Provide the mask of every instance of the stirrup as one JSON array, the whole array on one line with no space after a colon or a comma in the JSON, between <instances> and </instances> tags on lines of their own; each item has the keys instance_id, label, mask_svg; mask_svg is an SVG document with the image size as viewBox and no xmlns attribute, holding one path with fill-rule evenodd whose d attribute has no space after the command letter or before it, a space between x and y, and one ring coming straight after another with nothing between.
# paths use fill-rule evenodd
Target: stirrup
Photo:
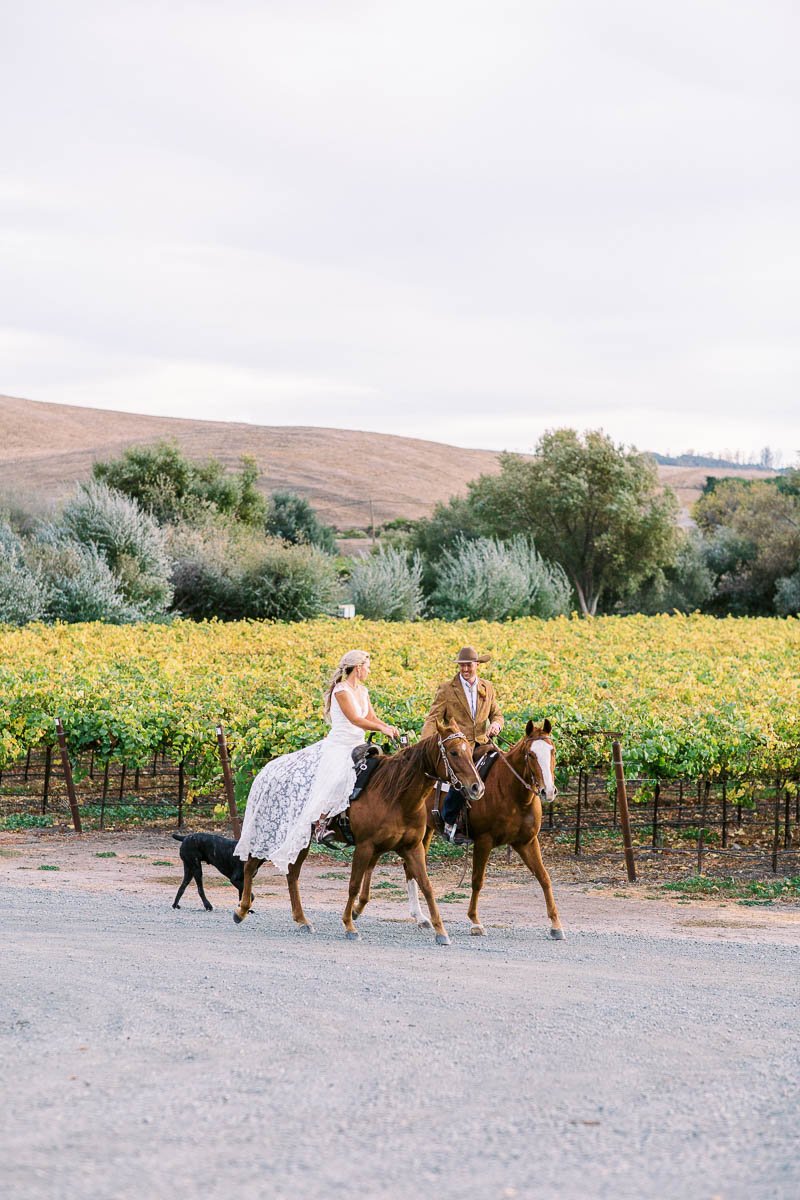
<instances>
[{"instance_id":1,"label":"stirrup","mask_svg":"<svg viewBox=\"0 0 800 1200\"><path fill-rule=\"evenodd\" d=\"M472 839L466 836L459 831L457 822L453 824L444 824L444 830L443 835L448 842L453 845L458 846L466 845L470 843Z\"/></svg>"},{"instance_id":2,"label":"stirrup","mask_svg":"<svg viewBox=\"0 0 800 1200\"><path fill-rule=\"evenodd\" d=\"M329 825L327 819L323 817L318 821L315 831L315 839L317 844L326 847L330 847L334 845L336 841L336 833Z\"/></svg>"}]
</instances>

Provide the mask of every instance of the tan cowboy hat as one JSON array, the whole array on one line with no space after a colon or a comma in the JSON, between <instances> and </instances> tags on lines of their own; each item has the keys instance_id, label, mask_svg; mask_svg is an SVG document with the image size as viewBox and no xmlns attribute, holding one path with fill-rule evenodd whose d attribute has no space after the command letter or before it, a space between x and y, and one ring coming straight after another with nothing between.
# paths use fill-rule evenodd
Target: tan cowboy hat
<instances>
[{"instance_id":1,"label":"tan cowboy hat","mask_svg":"<svg viewBox=\"0 0 800 1200\"><path fill-rule=\"evenodd\" d=\"M484 663L491 660L491 655L487 654L479 655L477 650L471 646L465 646L460 651L458 656L455 661L458 663L473 662Z\"/></svg>"}]
</instances>

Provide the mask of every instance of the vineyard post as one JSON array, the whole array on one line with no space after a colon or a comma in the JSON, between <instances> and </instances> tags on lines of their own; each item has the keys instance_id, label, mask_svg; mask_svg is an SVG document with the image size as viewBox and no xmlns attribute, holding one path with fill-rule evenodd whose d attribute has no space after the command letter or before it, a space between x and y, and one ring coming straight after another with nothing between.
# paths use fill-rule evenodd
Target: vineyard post
<instances>
[{"instance_id":1,"label":"vineyard post","mask_svg":"<svg viewBox=\"0 0 800 1200\"><path fill-rule=\"evenodd\" d=\"M185 768L184 763L185 761L182 757L178 765L178 826L180 827L183 822L183 810L185 787Z\"/></svg>"},{"instance_id":2,"label":"vineyard post","mask_svg":"<svg viewBox=\"0 0 800 1200\"><path fill-rule=\"evenodd\" d=\"M75 832L82 833L81 819L79 814L71 766L63 726L61 720L58 716L55 720L56 730L60 751L73 823Z\"/></svg>"},{"instance_id":3,"label":"vineyard post","mask_svg":"<svg viewBox=\"0 0 800 1200\"><path fill-rule=\"evenodd\" d=\"M722 781L722 847L727 849L728 843L728 831L727 808L727 774L723 772Z\"/></svg>"},{"instance_id":4,"label":"vineyard post","mask_svg":"<svg viewBox=\"0 0 800 1200\"><path fill-rule=\"evenodd\" d=\"M575 856L581 856L581 807L583 784L584 774L582 766L579 771L577 786L577 799L576 820L575 843L574 852Z\"/></svg>"},{"instance_id":5,"label":"vineyard post","mask_svg":"<svg viewBox=\"0 0 800 1200\"><path fill-rule=\"evenodd\" d=\"M778 869L778 859L780 820L780 778L776 778L775 783L774 822L774 827L772 857L772 872L777 875Z\"/></svg>"},{"instance_id":6,"label":"vineyard post","mask_svg":"<svg viewBox=\"0 0 800 1200\"><path fill-rule=\"evenodd\" d=\"M784 792L785 800L785 813L784 836L784 848L789 850L791 842L791 831L790 827L791 817L791 799L789 787L787 785Z\"/></svg>"},{"instance_id":7,"label":"vineyard post","mask_svg":"<svg viewBox=\"0 0 800 1200\"><path fill-rule=\"evenodd\" d=\"M698 848L697 871L698 875L703 875L703 859L705 832L705 825L707 814L707 809L710 787L710 780L706 778L702 793L703 797L702 802L700 826L698 833ZM700 781L698 784L698 792L700 789Z\"/></svg>"},{"instance_id":8,"label":"vineyard post","mask_svg":"<svg viewBox=\"0 0 800 1200\"><path fill-rule=\"evenodd\" d=\"M27 751L26 758L24 773L24 780L27 784L28 780L31 757L31 748L29 747Z\"/></svg>"},{"instance_id":9,"label":"vineyard post","mask_svg":"<svg viewBox=\"0 0 800 1200\"><path fill-rule=\"evenodd\" d=\"M48 799L52 766L52 747L48 745L45 752L44 776L42 798L42 816L46 813Z\"/></svg>"},{"instance_id":10,"label":"vineyard post","mask_svg":"<svg viewBox=\"0 0 800 1200\"><path fill-rule=\"evenodd\" d=\"M234 836L238 839L241 835L241 823L237 812L232 774L226 736L223 726L218 724L216 731L225 788Z\"/></svg>"},{"instance_id":11,"label":"vineyard post","mask_svg":"<svg viewBox=\"0 0 800 1200\"><path fill-rule=\"evenodd\" d=\"M612 753L616 779L616 793L623 836L624 851L628 878L630 882L636 882L636 872L633 852L627 796L623 767L620 741L615 739L612 744Z\"/></svg>"},{"instance_id":12,"label":"vineyard post","mask_svg":"<svg viewBox=\"0 0 800 1200\"><path fill-rule=\"evenodd\" d=\"M656 779L654 789L653 814L652 845L653 849L657 849L659 845L659 828L658 824L659 810L660 786L660 781Z\"/></svg>"}]
</instances>

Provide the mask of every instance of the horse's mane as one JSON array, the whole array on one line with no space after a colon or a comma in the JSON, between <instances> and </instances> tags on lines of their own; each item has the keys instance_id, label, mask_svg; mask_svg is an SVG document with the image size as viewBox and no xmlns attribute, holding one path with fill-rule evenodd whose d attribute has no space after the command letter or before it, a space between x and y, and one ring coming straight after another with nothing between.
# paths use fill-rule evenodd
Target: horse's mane
<instances>
[{"instance_id":1,"label":"horse's mane","mask_svg":"<svg viewBox=\"0 0 800 1200\"><path fill-rule=\"evenodd\" d=\"M384 799L388 804L398 802L413 783L420 772L435 774L437 739L437 735L433 734L414 744L400 750L381 761L380 768L373 777L376 783L380 783Z\"/></svg>"}]
</instances>

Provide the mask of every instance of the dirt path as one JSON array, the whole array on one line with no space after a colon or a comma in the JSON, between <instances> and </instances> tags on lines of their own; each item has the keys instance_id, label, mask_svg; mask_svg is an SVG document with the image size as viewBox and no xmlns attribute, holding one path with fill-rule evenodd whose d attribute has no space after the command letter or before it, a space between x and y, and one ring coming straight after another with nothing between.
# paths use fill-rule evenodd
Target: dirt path
<instances>
[{"instance_id":1,"label":"dirt path","mask_svg":"<svg viewBox=\"0 0 800 1200\"><path fill-rule=\"evenodd\" d=\"M648 900L631 890L555 883L568 941L549 942L541 893L525 873L498 869L487 884L483 913L488 937L470 938L455 867L433 870L453 945L442 949L407 922L400 868L384 867L358 943L343 941L340 922L346 866L316 862L304 877L304 895L318 935L302 936L290 926L283 879L261 870L255 912L240 929L230 919L236 893L209 869L205 876L215 912L205 913L191 887L179 912L170 907L180 876L177 843L163 833L66 836L45 832L0 836L0 906L5 954L0 991L0 1065L11 1088L0 1126L5 1195L15 1200L259 1196L305 1198L554 1198L657 1197L793 1200L800 1190L800 1156L796 1134L800 1071L797 1034L799 910Z\"/></svg>"}]
</instances>

